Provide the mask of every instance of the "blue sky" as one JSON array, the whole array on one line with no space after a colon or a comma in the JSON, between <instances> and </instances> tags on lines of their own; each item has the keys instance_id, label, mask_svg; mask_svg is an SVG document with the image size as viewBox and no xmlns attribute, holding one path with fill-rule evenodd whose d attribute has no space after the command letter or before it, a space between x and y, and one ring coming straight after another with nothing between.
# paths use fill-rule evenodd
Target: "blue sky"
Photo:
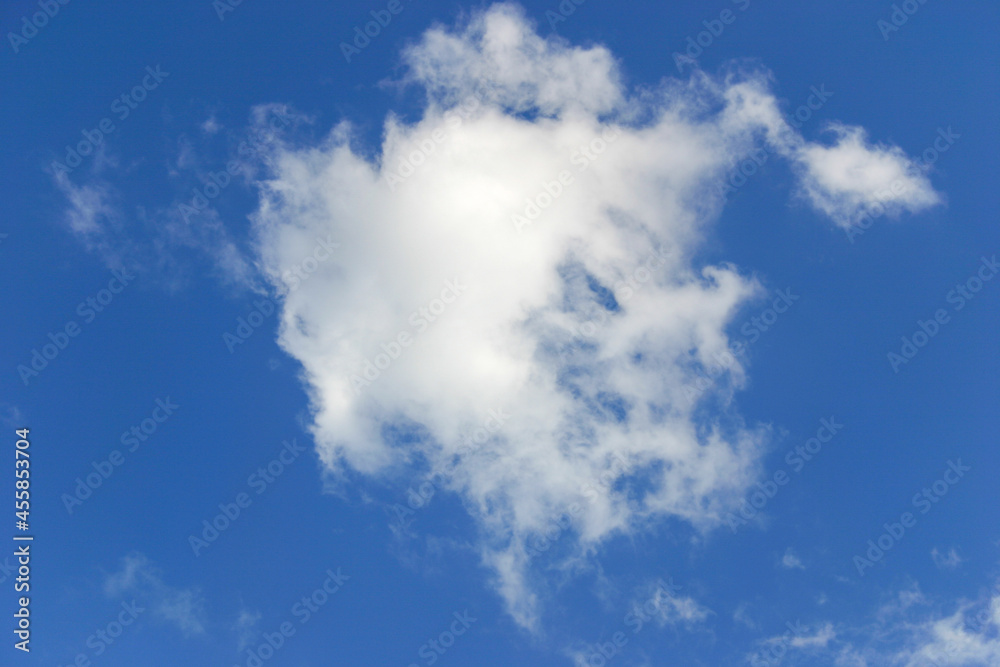
<instances>
[{"instance_id":1,"label":"blue sky","mask_svg":"<svg viewBox=\"0 0 1000 667\"><path fill-rule=\"evenodd\" d=\"M16 650L8 630L3 665L200 665L1000 665L1000 562L996 484L998 278L997 188L998 8L991 3L669 3L650 7L574 1L491 6L399 0L374 4L178 2L163 6L9 1L1 8L3 102L3 331L0 417L6 430L0 476L14 493L14 429L31 428L31 654ZM15 612L13 557L0 555L0 606Z\"/></svg>"}]
</instances>

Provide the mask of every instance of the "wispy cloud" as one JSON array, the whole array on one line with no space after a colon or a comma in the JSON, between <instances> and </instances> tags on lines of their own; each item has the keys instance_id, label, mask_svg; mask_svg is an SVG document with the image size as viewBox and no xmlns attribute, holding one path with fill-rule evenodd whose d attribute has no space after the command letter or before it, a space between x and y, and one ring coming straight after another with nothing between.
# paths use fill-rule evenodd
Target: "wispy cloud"
<instances>
[{"instance_id":1,"label":"wispy cloud","mask_svg":"<svg viewBox=\"0 0 1000 667\"><path fill-rule=\"evenodd\" d=\"M784 645L782 664L810 666L817 665L831 665L835 667L975 667L1000 664L1000 580L977 600L959 599L933 600L924 595L915 583L893 593L889 601L880 605L871 615L859 614L848 623L834 625L828 621L810 632L769 638L763 644L773 646Z\"/></svg>"},{"instance_id":2,"label":"wispy cloud","mask_svg":"<svg viewBox=\"0 0 1000 667\"><path fill-rule=\"evenodd\" d=\"M784 554L781 561L781 565L785 568L790 569L800 569L804 570L806 569L800 558L793 551L790 546Z\"/></svg>"},{"instance_id":3,"label":"wispy cloud","mask_svg":"<svg viewBox=\"0 0 1000 667\"><path fill-rule=\"evenodd\" d=\"M233 630L237 637L237 651L241 652L249 646L256 638L258 634L258 624L262 617L260 612L242 608L233 626Z\"/></svg>"},{"instance_id":4,"label":"wispy cloud","mask_svg":"<svg viewBox=\"0 0 1000 667\"><path fill-rule=\"evenodd\" d=\"M153 565L145 555L134 551L122 559L121 569L106 575L104 582L104 591L109 597L136 596L145 601L152 609L154 616L177 627L186 637L205 633L205 602L198 588L179 588L171 586L164 582L161 571Z\"/></svg>"},{"instance_id":5,"label":"wispy cloud","mask_svg":"<svg viewBox=\"0 0 1000 667\"><path fill-rule=\"evenodd\" d=\"M963 561L955 548L951 548L944 554L935 547L931 552L931 556L934 563L939 569L956 569Z\"/></svg>"}]
</instances>

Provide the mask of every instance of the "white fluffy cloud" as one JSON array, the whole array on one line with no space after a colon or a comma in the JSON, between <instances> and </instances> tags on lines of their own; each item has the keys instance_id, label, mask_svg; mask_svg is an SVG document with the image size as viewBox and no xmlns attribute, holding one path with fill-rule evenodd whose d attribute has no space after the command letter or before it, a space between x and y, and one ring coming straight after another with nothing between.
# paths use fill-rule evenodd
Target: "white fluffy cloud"
<instances>
[{"instance_id":1,"label":"white fluffy cloud","mask_svg":"<svg viewBox=\"0 0 1000 667\"><path fill-rule=\"evenodd\" d=\"M428 92L422 117L411 125L388 117L379 159L355 150L350 126L339 125L321 145L303 148L276 147L255 220L260 264L283 297L279 344L302 365L314 412L313 432L323 463L335 474L350 469L377 476L410 467L440 471L480 525L482 557L497 575L497 588L517 621L531 627L540 613L531 576L532 540L561 523L562 544L578 556L613 535L626 533L657 517L678 517L703 530L714 526L754 479L765 433L724 415L708 416L686 390L728 345L726 330L738 309L762 289L733 265L698 266L691 260L706 226L719 214L721 186L731 164L765 143L795 164L813 202L839 222L838 212L863 205L877 193L856 176L866 170L891 179L908 163L899 150L867 146L858 130L845 131L833 148L808 144L783 121L764 75L665 82L656 93L631 94L622 86L614 57L602 46L583 49L537 36L517 7L497 4L454 31L434 28L404 54L410 80ZM934 200L926 180L911 180L904 208L916 210ZM716 386L722 398L744 378L737 363ZM329 259L315 254L328 237L341 244Z\"/></svg>"},{"instance_id":2,"label":"white fluffy cloud","mask_svg":"<svg viewBox=\"0 0 1000 667\"><path fill-rule=\"evenodd\" d=\"M900 148L892 146L872 146L862 128L835 125L831 128L837 138L833 146L807 145L798 150L797 158L803 170L802 187L812 204L844 228L858 223L861 213L873 211L880 216L882 210L893 218L904 212L914 212L941 203L941 198L931 187L924 170L906 156Z\"/></svg>"}]
</instances>

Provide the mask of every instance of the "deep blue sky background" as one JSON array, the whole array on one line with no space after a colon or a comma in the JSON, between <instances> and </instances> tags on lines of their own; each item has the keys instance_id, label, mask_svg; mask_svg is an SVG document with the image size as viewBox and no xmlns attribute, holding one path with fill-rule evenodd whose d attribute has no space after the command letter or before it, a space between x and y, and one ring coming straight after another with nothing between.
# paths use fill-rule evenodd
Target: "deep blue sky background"
<instances>
[{"instance_id":1,"label":"deep blue sky background","mask_svg":"<svg viewBox=\"0 0 1000 667\"><path fill-rule=\"evenodd\" d=\"M252 296L221 284L203 255L180 252L179 282L142 274L25 388L15 369L76 315L77 304L107 285L111 273L64 226L65 201L44 168L110 112L111 101L141 81L146 67L159 65L170 75L109 138L125 225L142 240L142 212L166 208L198 184L193 175L168 176L183 137L191 140L203 167L221 171L253 105L280 101L315 117L314 138L348 118L375 144L387 111L413 112L413 100L378 83L399 74L399 50L437 20L449 24L468 4L406 1L404 11L349 65L338 48L379 4L245 1L221 23L208 0L170 3L69 3L15 55L6 39L0 53L3 215L0 219L3 328L0 395L5 416L17 411L0 439L0 509L11 511L13 427L32 428L34 651L22 657L4 629L3 664L69 665L93 632L113 619L121 599L102 594L102 581L130 551L146 554L171 588L199 588L205 600L205 634L189 638L146 614L99 660L106 665L240 665L233 626L242 608L260 611L259 631L274 632L298 599L323 584L326 569L340 567L351 579L270 664L293 665L425 665L417 650L467 608L478 620L439 664L520 665L572 664L558 650L569 640L603 641L622 627L627 608L598 600L592 575L574 580L547 613L545 637L529 638L504 614L473 551L438 547L441 541L470 544L474 529L455 499L437 498L414 522L415 540L397 542L388 527L391 503L404 501L407 479L390 488L362 481L346 499L323 493L319 465L305 429L307 403L294 363L275 346L275 317L231 355L220 337L252 308ZM997 571L997 484L999 279L988 284L910 363L894 375L885 355L945 303L947 292L1000 250L997 228L999 56L995 43L1000 8L988 2L953 4L930 0L886 42L875 23L891 14L891 3L851 1L838 3L752 2L745 12L729 2L613 3L587 0L556 31L571 42L607 44L635 86L677 74L671 55L727 7L738 17L698 59L712 73L734 58L751 58L774 72L776 93L794 110L820 84L835 94L801 129L811 139L832 119L865 126L873 137L918 155L948 126L962 136L936 163L931 180L948 205L896 222L881 219L855 242L806 207L789 202L790 174L775 160L732 197L703 253L706 262L731 261L772 289L789 288L801 299L751 348L750 384L736 399L747 422L773 424L775 445L764 474L785 468L784 453L814 434L821 418L833 416L846 427L766 508L769 526L718 532L692 546L690 529L671 522L633 542L612 542L600 556L604 573L633 583L652 576L671 577L716 614L697 631L649 628L633 638L615 664L739 665L757 640L783 632L785 621L861 621L888 595L915 579L931 596L975 596ZM973 470L862 580L850 560L957 457ZM201 557L194 557L186 538L242 490L250 473L276 456L290 437L310 446ZM59 497L117 447L121 433L150 415L155 399L169 397L181 407L70 517ZM239 237L254 204L253 193L234 184L215 202L225 224ZM36 3L10 0L0 10L2 33L17 28ZM965 560L955 571L935 568L929 552L955 547ZM544 12L558 3L525 2L544 35L550 31ZM15 598L9 579L0 585L0 610L12 614ZM807 564L805 571L778 567L788 546ZM743 602L759 626L755 631L732 620ZM224 129L210 139L197 128L212 114ZM764 308L764 302L750 306L732 331Z\"/></svg>"}]
</instances>

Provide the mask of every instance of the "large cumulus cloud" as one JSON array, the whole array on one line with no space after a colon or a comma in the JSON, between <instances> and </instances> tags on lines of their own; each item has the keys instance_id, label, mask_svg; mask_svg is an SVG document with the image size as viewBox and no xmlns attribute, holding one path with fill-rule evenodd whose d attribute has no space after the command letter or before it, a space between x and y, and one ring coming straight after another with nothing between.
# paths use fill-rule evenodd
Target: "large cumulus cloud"
<instances>
[{"instance_id":1,"label":"large cumulus cloud","mask_svg":"<svg viewBox=\"0 0 1000 667\"><path fill-rule=\"evenodd\" d=\"M498 589L517 621L531 627L540 612L531 579L532 541L561 516L572 556L657 518L676 517L702 529L714 526L754 479L764 433L727 415L726 394L743 381L743 368L734 360L714 393L692 403L685 391L728 348L726 330L738 309L762 290L746 273L731 265L699 266L691 260L706 227L719 213L728 166L765 145L790 161L813 202L827 214L865 206L874 194L860 171L873 168L881 179L909 179L896 205L914 211L935 201L932 189L900 150L868 146L859 130L842 130L834 147L811 145L784 122L765 75L751 73L716 79L700 74L687 81L666 81L654 91L629 92L622 84L618 63L604 47L581 48L538 36L517 7L496 4L453 30L434 27L404 53L409 81L427 91L423 114L411 124L389 116L377 159L356 149L350 126L340 124L320 146L276 148L255 219L260 263L283 298L279 344L302 364L313 405L313 431L323 462L334 475L349 469L376 476L408 467L441 472L480 526L482 558L496 573ZM308 279L291 278L324 238L341 244L328 260L306 265Z\"/></svg>"}]
</instances>

